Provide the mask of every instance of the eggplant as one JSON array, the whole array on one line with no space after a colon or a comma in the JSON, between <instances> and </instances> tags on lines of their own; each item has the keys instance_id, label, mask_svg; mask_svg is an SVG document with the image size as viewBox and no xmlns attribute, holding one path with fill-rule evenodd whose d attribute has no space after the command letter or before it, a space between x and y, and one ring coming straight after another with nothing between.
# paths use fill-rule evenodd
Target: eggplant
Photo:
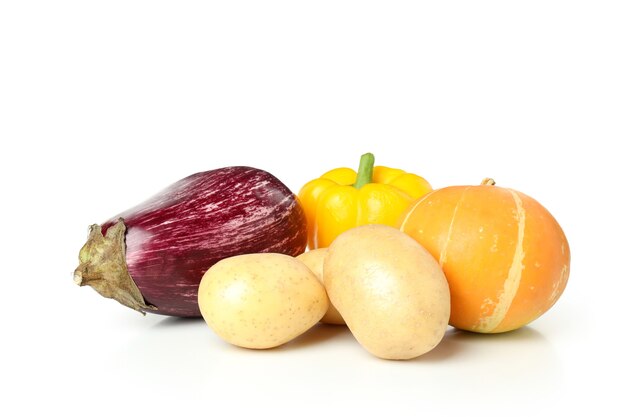
<instances>
[{"instance_id":1,"label":"eggplant","mask_svg":"<svg viewBox=\"0 0 626 417\"><path fill-rule=\"evenodd\" d=\"M271 174L263 170L242 166L234 166L197 173L178 181L151 198L99 225L91 225L88 239L79 254L80 264L74 273L74 280L80 286L89 285L104 297L111 298L136 311L183 317L201 316L197 299L198 286L204 273L219 260L241 254L271 252L297 256L305 251L307 240L306 219L303 209L290 189Z\"/></svg>"}]
</instances>

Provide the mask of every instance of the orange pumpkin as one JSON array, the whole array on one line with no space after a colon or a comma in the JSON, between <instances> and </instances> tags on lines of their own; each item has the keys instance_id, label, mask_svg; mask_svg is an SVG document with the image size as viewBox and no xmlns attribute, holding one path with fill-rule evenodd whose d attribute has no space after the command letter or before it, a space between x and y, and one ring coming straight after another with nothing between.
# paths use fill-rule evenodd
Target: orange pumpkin
<instances>
[{"instance_id":1,"label":"orange pumpkin","mask_svg":"<svg viewBox=\"0 0 626 417\"><path fill-rule=\"evenodd\" d=\"M454 186L435 190L417 201L409 208L399 227L428 249L441 265L448 280L451 293L451 325L457 328L482 333L497 333L516 329L529 323L545 313L560 297L568 281L570 266L570 251L566 236L553 216L537 201L515 190L495 186L493 180L488 179L478 186Z\"/></svg>"}]
</instances>

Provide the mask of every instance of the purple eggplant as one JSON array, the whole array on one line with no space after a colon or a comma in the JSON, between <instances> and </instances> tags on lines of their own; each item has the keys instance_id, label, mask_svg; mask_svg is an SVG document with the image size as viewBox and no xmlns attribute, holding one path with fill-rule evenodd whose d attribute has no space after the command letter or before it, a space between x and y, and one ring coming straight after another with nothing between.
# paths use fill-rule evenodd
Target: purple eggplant
<instances>
[{"instance_id":1,"label":"purple eggplant","mask_svg":"<svg viewBox=\"0 0 626 417\"><path fill-rule=\"evenodd\" d=\"M307 237L305 214L295 195L281 182L268 172L251 167L235 166L197 173L175 183L150 199L124 212L101 225L92 225L89 236L79 255L80 264L73 274L78 285L90 285L104 297L111 298L137 311L184 317L201 316L197 301L197 290L203 274L214 264L224 258L247 253L272 252L295 256L305 251Z\"/></svg>"}]
</instances>

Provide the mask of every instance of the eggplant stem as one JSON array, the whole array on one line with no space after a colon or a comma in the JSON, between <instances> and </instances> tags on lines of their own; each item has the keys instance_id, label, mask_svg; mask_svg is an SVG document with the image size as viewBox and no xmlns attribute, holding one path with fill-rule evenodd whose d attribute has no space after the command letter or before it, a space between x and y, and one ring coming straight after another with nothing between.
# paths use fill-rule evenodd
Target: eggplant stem
<instances>
[{"instance_id":1,"label":"eggplant stem","mask_svg":"<svg viewBox=\"0 0 626 417\"><path fill-rule=\"evenodd\" d=\"M125 256L126 250L125 239L126 225L121 217L114 225L109 228L104 236L100 225L95 224L90 227L90 232L87 241L80 251L79 256L79 265L74 272L74 282L80 286L88 285L95 289L102 296L113 299L124 305L145 315L145 310L156 310L155 306L147 304L139 289L128 271Z\"/></svg>"}]
</instances>

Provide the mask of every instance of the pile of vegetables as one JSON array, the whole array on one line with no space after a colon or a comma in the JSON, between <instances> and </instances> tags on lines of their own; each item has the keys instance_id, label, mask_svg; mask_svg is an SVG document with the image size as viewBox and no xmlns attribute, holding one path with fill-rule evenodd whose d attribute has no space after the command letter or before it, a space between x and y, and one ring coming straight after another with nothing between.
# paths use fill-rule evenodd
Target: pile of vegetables
<instances>
[{"instance_id":1,"label":"pile of vegetables","mask_svg":"<svg viewBox=\"0 0 626 417\"><path fill-rule=\"evenodd\" d=\"M137 311L184 317L202 316L211 329L225 341L244 348L267 349L289 342L320 322L347 326L360 344L370 353L384 359L413 359L431 350L441 342L448 325L471 332L494 333L515 330L542 316L560 298L569 278L570 253L566 236L553 216L534 199L517 191L496 186L491 178L476 186L452 186L434 190L423 177L397 169L374 165L374 155L364 154L357 172L347 168L334 169L304 185L297 196L267 171L249 167L229 167L194 174L175 183L157 195L99 225L92 225L88 239L80 251L74 276L76 284L91 286L99 293Z\"/></svg>"}]
</instances>

